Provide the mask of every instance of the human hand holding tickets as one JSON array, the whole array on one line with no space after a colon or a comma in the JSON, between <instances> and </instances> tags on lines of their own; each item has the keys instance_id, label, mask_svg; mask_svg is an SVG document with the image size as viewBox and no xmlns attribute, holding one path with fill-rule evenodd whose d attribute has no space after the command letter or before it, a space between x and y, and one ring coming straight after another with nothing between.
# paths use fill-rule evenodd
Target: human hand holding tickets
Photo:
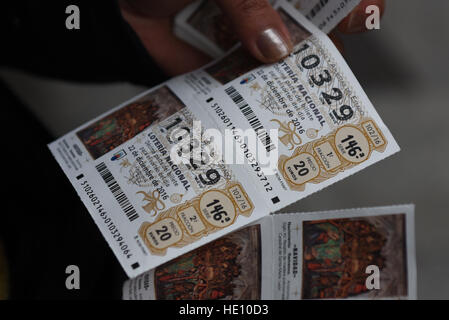
<instances>
[{"instance_id":1,"label":"human hand holding tickets","mask_svg":"<svg viewBox=\"0 0 449 320\"><path fill-rule=\"evenodd\" d=\"M120 5L123 17L127 21L137 34L150 55L167 74L172 76L191 71L200 67L210 61L210 57L196 49L174 35L172 27L173 16L193 0L169 0L161 1L139 0L121 0ZM288 32L280 17L267 0L214 0L229 20L235 32L245 48L256 58L265 63L275 62L283 58L291 52L292 46ZM370 5L377 5L382 15L385 7L385 0L362 0L358 6L337 26L338 31L345 33L353 33L366 31L365 22L367 15L364 9ZM331 32L329 36L341 51L342 45L335 33Z\"/></svg>"}]
</instances>

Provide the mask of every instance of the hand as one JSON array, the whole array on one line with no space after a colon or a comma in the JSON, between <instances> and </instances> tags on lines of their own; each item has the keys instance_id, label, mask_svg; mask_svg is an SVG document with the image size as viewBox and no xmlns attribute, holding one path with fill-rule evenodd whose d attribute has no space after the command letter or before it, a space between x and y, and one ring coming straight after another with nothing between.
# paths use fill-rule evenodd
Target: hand
<instances>
[{"instance_id":1,"label":"hand","mask_svg":"<svg viewBox=\"0 0 449 320\"><path fill-rule=\"evenodd\" d=\"M123 17L136 32L149 54L167 75L173 76L189 72L202 66L211 60L210 57L188 44L174 35L172 28L172 19L175 14L193 0L166 0L162 1L140 0L120 0L120 6Z\"/></svg>"},{"instance_id":2,"label":"hand","mask_svg":"<svg viewBox=\"0 0 449 320\"><path fill-rule=\"evenodd\" d=\"M178 75L198 68L210 61L210 57L201 52L175 36L172 31L172 18L180 10L193 0L167 0L161 1L139 0L121 0L120 5L123 16L140 38L148 52L162 69L169 75ZM288 32L276 11L271 6L267 0L215 0L229 20L242 43L253 56L265 63L275 62L283 58L291 52L292 46ZM384 0L362 0L360 4L340 23L337 29L341 32L349 33L365 31L366 7L373 4L378 5L382 13L385 7ZM331 38L341 50L342 45L332 32Z\"/></svg>"}]
</instances>

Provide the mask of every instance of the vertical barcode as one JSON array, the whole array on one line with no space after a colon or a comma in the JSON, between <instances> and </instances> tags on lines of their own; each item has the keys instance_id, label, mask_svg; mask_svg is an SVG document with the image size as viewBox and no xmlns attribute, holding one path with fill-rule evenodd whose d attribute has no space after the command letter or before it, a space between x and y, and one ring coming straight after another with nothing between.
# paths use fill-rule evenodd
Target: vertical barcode
<instances>
[{"instance_id":1,"label":"vertical barcode","mask_svg":"<svg viewBox=\"0 0 449 320\"><path fill-rule=\"evenodd\" d=\"M316 16L321 10L329 1L330 0L320 0L311 10L306 16L309 20L310 19Z\"/></svg>"},{"instance_id":2,"label":"vertical barcode","mask_svg":"<svg viewBox=\"0 0 449 320\"><path fill-rule=\"evenodd\" d=\"M224 90L237 106L245 117L266 149L267 153L275 149L275 145L272 143L271 139L266 130L261 123L254 112L241 95L233 86L231 86Z\"/></svg>"},{"instance_id":3,"label":"vertical barcode","mask_svg":"<svg viewBox=\"0 0 449 320\"><path fill-rule=\"evenodd\" d=\"M110 171L107 167L104 162L102 162L95 166L97 170L105 182L107 186L111 192L130 221L133 221L139 217L139 216L135 209L130 202L126 195L122 190Z\"/></svg>"}]
</instances>

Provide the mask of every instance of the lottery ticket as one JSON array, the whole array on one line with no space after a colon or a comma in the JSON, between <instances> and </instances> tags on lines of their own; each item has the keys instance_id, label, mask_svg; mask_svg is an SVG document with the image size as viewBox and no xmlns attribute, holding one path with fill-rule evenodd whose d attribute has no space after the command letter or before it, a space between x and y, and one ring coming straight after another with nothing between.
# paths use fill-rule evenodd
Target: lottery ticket
<instances>
[{"instance_id":1,"label":"lottery ticket","mask_svg":"<svg viewBox=\"0 0 449 320\"><path fill-rule=\"evenodd\" d=\"M240 300L275 299L287 300L310 299L416 299L416 272L414 228L414 205L394 206L307 213L279 214L266 217L253 224L218 239L124 283L123 290L123 300L193 300L224 299Z\"/></svg>"},{"instance_id":2,"label":"lottery ticket","mask_svg":"<svg viewBox=\"0 0 449 320\"><path fill-rule=\"evenodd\" d=\"M294 52L282 61L269 65L262 65L237 46L225 56L198 70L172 79L143 93L61 137L48 146L69 179L111 248L129 276L133 277L253 222L330 185L399 151L397 144L342 57L329 39L287 2L280 1L278 9L292 35L295 45Z\"/></svg>"}]
</instances>

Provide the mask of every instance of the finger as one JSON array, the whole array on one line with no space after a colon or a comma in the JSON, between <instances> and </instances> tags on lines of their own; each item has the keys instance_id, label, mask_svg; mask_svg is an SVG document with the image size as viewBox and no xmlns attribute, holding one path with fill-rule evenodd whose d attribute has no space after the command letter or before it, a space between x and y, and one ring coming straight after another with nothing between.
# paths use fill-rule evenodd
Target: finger
<instances>
[{"instance_id":1,"label":"finger","mask_svg":"<svg viewBox=\"0 0 449 320\"><path fill-rule=\"evenodd\" d=\"M128 11L124 10L122 12L123 16L135 31L149 54L167 75L174 76L194 70L204 65L212 59L206 55L175 36L172 31L172 25L169 18L159 19L152 19L134 15Z\"/></svg>"},{"instance_id":2,"label":"finger","mask_svg":"<svg viewBox=\"0 0 449 320\"><path fill-rule=\"evenodd\" d=\"M381 17L385 10L385 0L362 0L358 6L344 19L342 21L338 26L338 31L345 33L355 33L367 31L366 24L366 19L368 18L368 14L366 12L366 8L371 5L376 5L379 9Z\"/></svg>"},{"instance_id":3,"label":"finger","mask_svg":"<svg viewBox=\"0 0 449 320\"><path fill-rule=\"evenodd\" d=\"M277 12L274 10L267 0L216 0L217 3L228 18L242 43L254 57L265 63L269 63L277 61L288 55L292 50L292 43L288 31Z\"/></svg>"}]
</instances>

